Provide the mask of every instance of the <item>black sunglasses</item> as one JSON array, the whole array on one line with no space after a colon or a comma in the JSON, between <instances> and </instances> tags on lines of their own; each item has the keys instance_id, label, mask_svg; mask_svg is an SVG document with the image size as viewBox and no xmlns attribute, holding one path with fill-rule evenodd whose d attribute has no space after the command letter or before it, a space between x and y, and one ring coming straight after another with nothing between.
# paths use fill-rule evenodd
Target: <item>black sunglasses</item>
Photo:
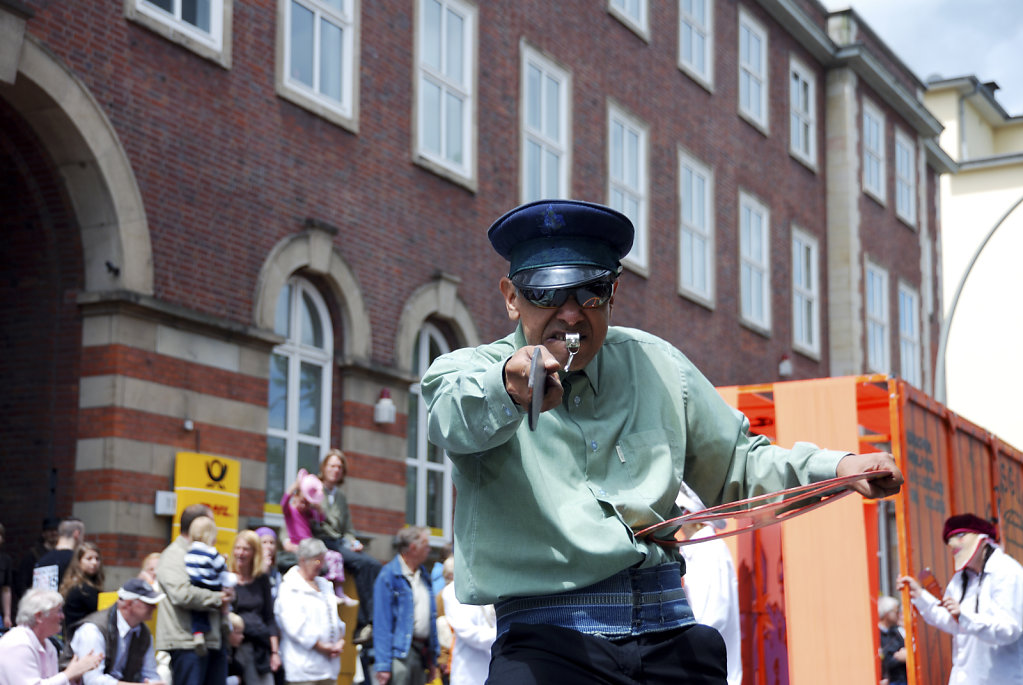
<instances>
[{"instance_id":1,"label":"black sunglasses","mask_svg":"<svg viewBox=\"0 0 1023 685\"><path fill-rule=\"evenodd\" d=\"M576 302L583 308L599 308L608 302L613 293L614 281L600 280L573 287L561 288L537 288L516 286L521 295L534 306L547 309L559 308L567 302L570 295L574 294Z\"/></svg>"}]
</instances>

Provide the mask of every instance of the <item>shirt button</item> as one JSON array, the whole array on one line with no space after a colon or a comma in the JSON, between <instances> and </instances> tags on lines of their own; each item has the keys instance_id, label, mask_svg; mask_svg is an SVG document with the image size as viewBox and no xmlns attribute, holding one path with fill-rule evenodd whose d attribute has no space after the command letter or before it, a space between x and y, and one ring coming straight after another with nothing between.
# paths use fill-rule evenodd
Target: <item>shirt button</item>
<instances>
[{"instance_id":1,"label":"shirt button","mask_svg":"<svg viewBox=\"0 0 1023 685\"><path fill-rule=\"evenodd\" d=\"M580 395L579 397L578 395L574 397L574 404L578 407L582 401Z\"/></svg>"},{"instance_id":2,"label":"shirt button","mask_svg":"<svg viewBox=\"0 0 1023 685\"><path fill-rule=\"evenodd\" d=\"M597 441L591 441L590 445L592 450L596 451L598 447L598 445Z\"/></svg>"},{"instance_id":3,"label":"shirt button","mask_svg":"<svg viewBox=\"0 0 1023 685\"><path fill-rule=\"evenodd\" d=\"M510 417L512 414L511 410L509 407L505 406L504 409L505 415Z\"/></svg>"},{"instance_id":4,"label":"shirt button","mask_svg":"<svg viewBox=\"0 0 1023 685\"><path fill-rule=\"evenodd\" d=\"M598 492L598 495L601 496L606 496L607 494L606 490L602 489L601 488Z\"/></svg>"}]
</instances>

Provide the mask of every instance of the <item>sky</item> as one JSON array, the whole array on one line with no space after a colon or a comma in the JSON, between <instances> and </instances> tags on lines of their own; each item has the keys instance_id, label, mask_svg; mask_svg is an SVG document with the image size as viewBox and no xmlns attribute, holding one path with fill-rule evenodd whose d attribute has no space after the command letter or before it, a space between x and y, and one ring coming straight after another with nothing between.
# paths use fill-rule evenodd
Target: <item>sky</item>
<instances>
[{"instance_id":1,"label":"sky","mask_svg":"<svg viewBox=\"0 0 1023 685\"><path fill-rule=\"evenodd\" d=\"M820 0L831 12L852 7L907 66L924 82L937 75L943 78L974 75L982 82L994 81L1001 87L994 96L1009 116L1023 116L1023 0Z\"/></svg>"}]
</instances>

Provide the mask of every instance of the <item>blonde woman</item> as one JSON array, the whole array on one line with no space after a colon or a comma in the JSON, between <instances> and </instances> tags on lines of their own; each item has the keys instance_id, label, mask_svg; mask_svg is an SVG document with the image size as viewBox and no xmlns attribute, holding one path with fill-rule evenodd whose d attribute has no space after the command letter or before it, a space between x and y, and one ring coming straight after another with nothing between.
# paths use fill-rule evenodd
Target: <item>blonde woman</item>
<instances>
[{"instance_id":1,"label":"blonde woman","mask_svg":"<svg viewBox=\"0 0 1023 685\"><path fill-rule=\"evenodd\" d=\"M244 530L237 535L233 544L228 568L237 575L236 596L233 606L234 612L240 616L244 623L243 637L234 654L234 662L242 666L244 685L274 685L273 673L281 667L279 648L279 631L275 618L271 584L264 565L265 561L259 536L253 530Z\"/></svg>"}]
</instances>

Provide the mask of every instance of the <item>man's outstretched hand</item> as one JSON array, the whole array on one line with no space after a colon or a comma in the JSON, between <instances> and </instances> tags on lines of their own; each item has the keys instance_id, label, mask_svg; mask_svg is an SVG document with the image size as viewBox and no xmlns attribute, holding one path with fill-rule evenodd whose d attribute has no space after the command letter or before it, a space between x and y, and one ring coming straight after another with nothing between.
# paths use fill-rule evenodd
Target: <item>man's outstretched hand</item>
<instances>
[{"instance_id":1,"label":"man's outstretched hand","mask_svg":"<svg viewBox=\"0 0 1023 685\"><path fill-rule=\"evenodd\" d=\"M890 471L891 475L884 477L869 479L864 478L850 485L852 489L869 498L884 498L898 493L905 479L891 454L877 452L862 454L850 454L841 459L836 470L836 476L840 477L880 471Z\"/></svg>"}]
</instances>

